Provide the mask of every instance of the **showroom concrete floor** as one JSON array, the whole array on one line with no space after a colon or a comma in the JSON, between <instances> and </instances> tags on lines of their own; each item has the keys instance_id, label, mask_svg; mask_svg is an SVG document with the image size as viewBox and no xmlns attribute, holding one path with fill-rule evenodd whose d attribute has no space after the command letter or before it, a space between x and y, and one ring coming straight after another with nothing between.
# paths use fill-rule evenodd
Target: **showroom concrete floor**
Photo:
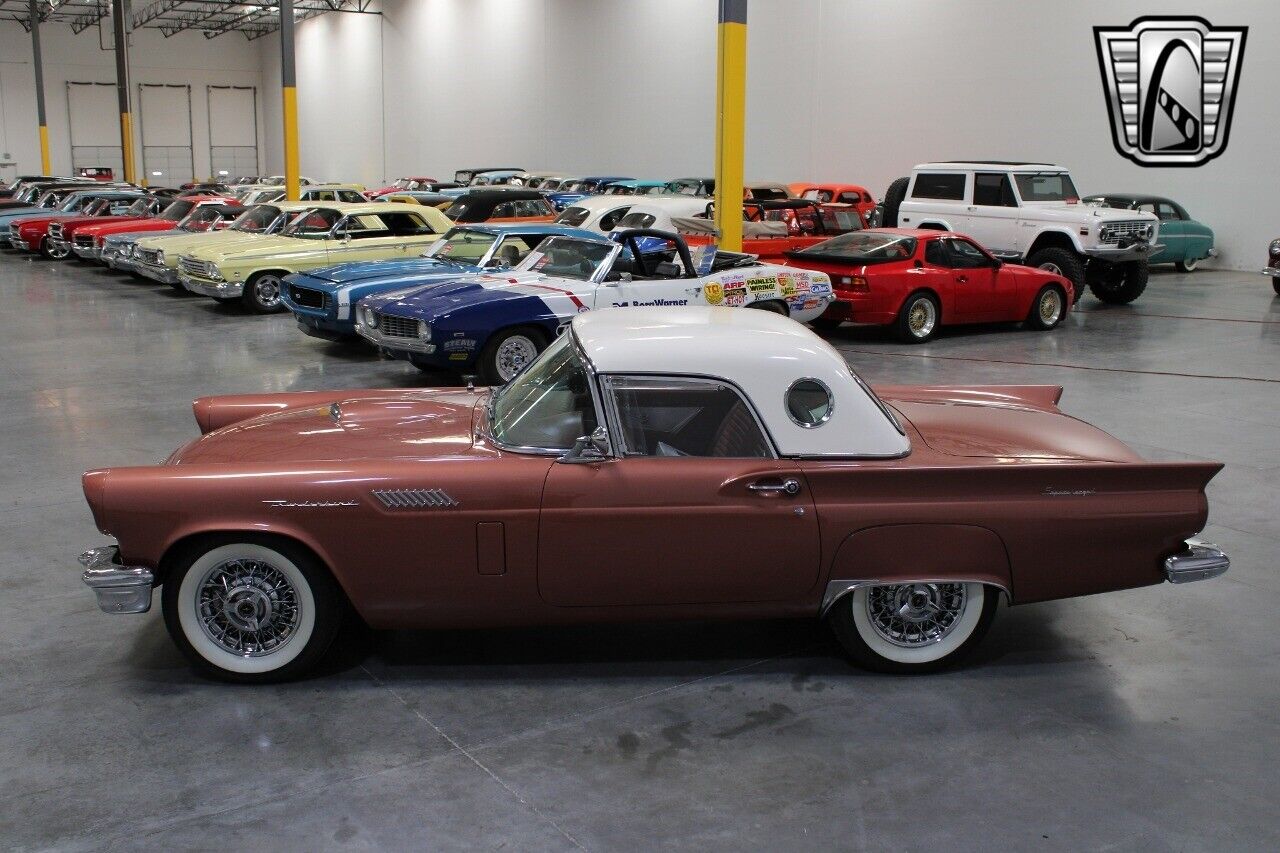
<instances>
[{"instance_id":1,"label":"showroom concrete floor","mask_svg":"<svg viewBox=\"0 0 1280 853\"><path fill-rule=\"evenodd\" d=\"M87 467L156 462L196 433L188 402L200 394L430 383L410 367L303 337L286 317L261 318L78 265L0 256L0 389L4 476L0 483L0 846L7 848L541 849L988 849L1255 850L1280 848L1280 576L1280 303L1263 277L1245 273L1158 274L1135 307L1106 308L1090 298L1053 334L987 328L950 333L926 347L903 347L874 332L846 330L831 337L871 382L1064 383L1064 410L1100 425L1155 458L1218 458L1228 465L1210 486L1211 537L1235 558L1224 579L1003 610L975 660L957 671L917 679L875 676L847 667L815 625L785 623L381 635L336 657L325 676L276 688L234 688L193 677L166 636L158 613L123 619L101 614L80 582L74 555L102 541L80 496L78 476Z\"/></svg>"}]
</instances>

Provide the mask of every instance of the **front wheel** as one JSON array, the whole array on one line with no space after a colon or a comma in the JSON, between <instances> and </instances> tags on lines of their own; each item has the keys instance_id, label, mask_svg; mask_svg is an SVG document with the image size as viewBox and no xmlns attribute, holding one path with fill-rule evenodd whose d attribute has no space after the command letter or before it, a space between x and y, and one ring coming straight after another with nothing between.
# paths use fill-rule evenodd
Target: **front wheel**
<instances>
[{"instance_id":1,"label":"front wheel","mask_svg":"<svg viewBox=\"0 0 1280 853\"><path fill-rule=\"evenodd\" d=\"M1085 284L1085 269L1079 256L1073 251L1069 249L1054 247L1037 250L1027 260L1027 264L1067 278L1071 282L1073 290L1077 294L1081 293Z\"/></svg>"},{"instance_id":2,"label":"front wheel","mask_svg":"<svg viewBox=\"0 0 1280 853\"><path fill-rule=\"evenodd\" d=\"M284 285L281 276L271 273L260 273L251 277L245 284L241 299L243 303L251 312L262 314L279 312L285 308L281 296Z\"/></svg>"},{"instance_id":3,"label":"front wheel","mask_svg":"<svg viewBox=\"0 0 1280 853\"><path fill-rule=\"evenodd\" d=\"M302 674L319 662L338 632L346 607L341 591L323 566L305 550L293 544L258 541L252 537L237 541L229 537L205 549L193 551L180 560L163 584L162 607L167 630L181 651L203 673L222 680L247 683L279 682Z\"/></svg>"},{"instance_id":4,"label":"front wheel","mask_svg":"<svg viewBox=\"0 0 1280 853\"><path fill-rule=\"evenodd\" d=\"M1048 331L1059 325L1065 315L1067 302L1065 293L1059 286L1051 284L1043 287L1039 292L1033 302L1027 318L1025 322L1027 327L1041 331Z\"/></svg>"},{"instance_id":5,"label":"front wheel","mask_svg":"<svg viewBox=\"0 0 1280 853\"><path fill-rule=\"evenodd\" d=\"M1128 304L1136 300L1146 289L1149 275L1149 266L1147 260L1140 260L1118 263L1096 260L1092 260L1086 272L1089 289L1098 300L1110 304Z\"/></svg>"},{"instance_id":6,"label":"front wheel","mask_svg":"<svg viewBox=\"0 0 1280 853\"><path fill-rule=\"evenodd\" d=\"M539 330L529 327L518 327L497 333L485 346L478 359L477 366L482 379L489 385L502 385L508 382L532 362L547 344L545 337Z\"/></svg>"},{"instance_id":7,"label":"front wheel","mask_svg":"<svg viewBox=\"0 0 1280 853\"><path fill-rule=\"evenodd\" d=\"M916 582L859 587L834 603L828 616L828 622L840 645L855 664L878 672L910 674L937 671L958 662L982 639L994 618L999 596L996 590L979 583Z\"/></svg>"},{"instance_id":8,"label":"front wheel","mask_svg":"<svg viewBox=\"0 0 1280 853\"><path fill-rule=\"evenodd\" d=\"M746 307L751 309L760 310L784 316L790 316L790 311L785 302L777 300L765 300L748 304Z\"/></svg>"},{"instance_id":9,"label":"front wheel","mask_svg":"<svg viewBox=\"0 0 1280 853\"><path fill-rule=\"evenodd\" d=\"M68 243L54 244L47 237L40 243L40 253L49 259L60 260L67 258L72 252Z\"/></svg>"}]
</instances>

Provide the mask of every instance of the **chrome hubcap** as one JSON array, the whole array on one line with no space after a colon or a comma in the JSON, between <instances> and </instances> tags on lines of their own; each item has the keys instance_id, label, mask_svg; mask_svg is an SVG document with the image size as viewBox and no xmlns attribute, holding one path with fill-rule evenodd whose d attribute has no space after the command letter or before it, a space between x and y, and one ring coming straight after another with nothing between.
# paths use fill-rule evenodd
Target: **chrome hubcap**
<instances>
[{"instance_id":1,"label":"chrome hubcap","mask_svg":"<svg viewBox=\"0 0 1280 853\"><path fill-rule=\"evenodd\" d=\"M258 302L265 307L275 307L280 301L280 280L272 276L259 278L255 284L255 295Z\"/></svg>"},{"instance_id":2,"label":"chrome hubcap","mask_svg":"<svg viewBox=\"0 0 1280 853\"><path fill-rule=\"evenodd\" d=\"M1051 324L1057 321L1061 308L1061 298L1059 294L1056 290L1048 290L1042 297L1039 306L1039 311L1040 319L1046 324Z\"/></svg>"},{"instance_id":3,"label":"chrome hubcap","mask_svg":"<svg viewBox=\"0 0 1280 853\"><path fill-rule=\"evenodd\" d=\"M525 365L537 357L537 349L532 340L524 336L516 335L505 340L498 348L496 355L497 370L499 377L505 382L515 377Z\"/></svg>"},{"instance_id":4,"label":"chrome hubcap","mask_svg":"<svg viewBox=\"0 0 1280 853\"><path fill-rule=\"evenodd\" d=\"M216 644L230 653L243 657L258 657L276 652L296 634L301 614L297 592L284 574L269 564L254 560L232 560L211 568L199 584L196 606L198 618L204 633Z\"/></svg>"},{"instance_id":5,"label":"chrome hubcap","mask_svg":"<svg viewBox=\"0 0 1280 853\"><path fill-rule=\"evenodd\" d=\"M1063 274L1061 269L1057 264L1050 262L1045 262L1040 265L1039 268L1054 274L1059 275Z\"/></svg>"},{"instance_id":6,"label":"chrome hubcap","mask_svg":"<svg viewBox=\"0 0 1280 853\"><path fill-rule=\"evenodd\" d=\"M936 311L932 302L922 297L912 304L908 316L908 322L911 333L917 337L927 337L933 330L936 323Z\"/></svg>"},{"instance_id":7,"label":"chrome hubcap","mask_svg":"<svg viewBox=\"0 0 1280 853\"><path fill-rule=\"evenodd\" d=\"M962 583L916 583L870 587L866 600L867 615L875 631L888 642L901 647L914 648L938 642L950 634L960 620L967 603L966 585Z\"/></svg>"}]
</instances>

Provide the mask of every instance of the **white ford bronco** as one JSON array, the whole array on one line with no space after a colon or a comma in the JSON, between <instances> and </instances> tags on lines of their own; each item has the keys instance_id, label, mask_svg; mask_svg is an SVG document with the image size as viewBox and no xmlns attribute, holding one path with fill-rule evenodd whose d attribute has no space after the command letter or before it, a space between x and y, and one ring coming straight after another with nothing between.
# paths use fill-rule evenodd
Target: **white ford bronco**
<instances>
[{"instance_id":1,"label":"white ford bronco","mask_svg":"<svg viewBox=\"0 0 1280 853\"><path fill-rule=\"evenodd\" d=\"M956 231L976 239L998 257L1048 269L1072 280L1078 300L1086 284L1097 298L1108 303L1132 303L1145 289L1148 276L1147 256L1157 249L1158 218L1150 213L1083 205L1066 168L1049 164L994 162L941 162L916 165L911 176L895 180L886 192L883 208L883 226Z\"/></svg>"}]
</instances>

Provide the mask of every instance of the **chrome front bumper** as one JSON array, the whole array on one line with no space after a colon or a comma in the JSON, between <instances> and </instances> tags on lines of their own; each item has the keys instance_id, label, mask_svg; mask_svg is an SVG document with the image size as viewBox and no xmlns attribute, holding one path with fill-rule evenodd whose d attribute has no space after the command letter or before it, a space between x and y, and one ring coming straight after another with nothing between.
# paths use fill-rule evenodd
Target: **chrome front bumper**
<instances>
[{"instance_id":1,"label":"chrome front bumper","mask_svg":"<svg viewBox=\"0 0 1280 853\"><path fill-rule=\"evenodd\" d=\"M101 251L98 247L91 245L85 245L77 243L72 243L72 252L78 257L85 260L101 260Z\"/></svg>"},{"instance_id":2,"label":"chrome front bumper","mask_svg":"<svg viewBox=\"0 0 1280 853\"><path fill-rule=\"evenodd\" d=\"M91 549L80 555L78 560L85 568L82 581L94 591L101 611L114 614L126 614L145 613L150 609L154 582L154 573L145 567L124 566L117 562L119 546L104 546Z\"/></svg>"},{"instance_id":3,"label":"chrome front bumper","mask_svg":"<svg viewBox=\"0 0 1280 853\"><path fill-rule=\"evenodd\" d=\"M11 230L8 236L8 241L12 249L23 251L29 251L29 248L25 241L21 239L18 232Z\"/></svg>"},{"instance_id":4,"label":"chrome front bumper","mask_svg":"<svg viewBox=\"0 0 1280 853\"><path fill-rule=\"evenodd\" d=\"M243 282L217 282L201 279L196 279L179 272L177 274L178 280L184 288L191 292L217 299L227 299L240 297L243 292Z\"/></svg>"},{"instance_id":5,"label":"chrome front bumper","mask_svg":"<svg viewBox=\"0 0 1280 853\"><path fill-rule=\"evenodd\" d=\"M144 263L135 263L132 268L141 275L149 279L166 284L174 285L179 283L179 278L176 270L165 266L156 266Z\"/></svg>"},{"instance_id":6,"label":"chrome front bumper","mask_svg":"<svg viewBox=\"0 0 1280 853\"><path fill-rule=\"evenodd\" d=\"M1216 546L1196 539L1191 539L1186 542L1186 549L1165 559L1164 564L1164 574L1168 582L1178 584L1204 580L1220 576L1228 570L1230 563L1228 556Z\"/></svg>"},{"instance_id":7,"label":"chrome front bumper","mask_svg":"<svg viewBox=\"0 0 1280 853\"><path fill-rule=\"evenodd\" d=\"M410 352L418 354L433 355L437 349L437 345L433 343L419 339L396 336L386 336L378 329L372 329L357 319L355 326L356 333L381 350L405 352Z\"/></svg>"},{"instance_id":8,"label":"chrome front bumper","mask_svg":"<svg viewBox=\"0 0 1280 853\"><path fill-rule=\"evenodd\" d=\"M1165 244L1150 244L1143 241L1138 241L1123 247L1118 246L1114 247L1104 246L1084 250L1083 254L1089 257L1114 262L1124 262L1138 260L1157 253L1165 248Z\"/></svg>"}]
</instances>

